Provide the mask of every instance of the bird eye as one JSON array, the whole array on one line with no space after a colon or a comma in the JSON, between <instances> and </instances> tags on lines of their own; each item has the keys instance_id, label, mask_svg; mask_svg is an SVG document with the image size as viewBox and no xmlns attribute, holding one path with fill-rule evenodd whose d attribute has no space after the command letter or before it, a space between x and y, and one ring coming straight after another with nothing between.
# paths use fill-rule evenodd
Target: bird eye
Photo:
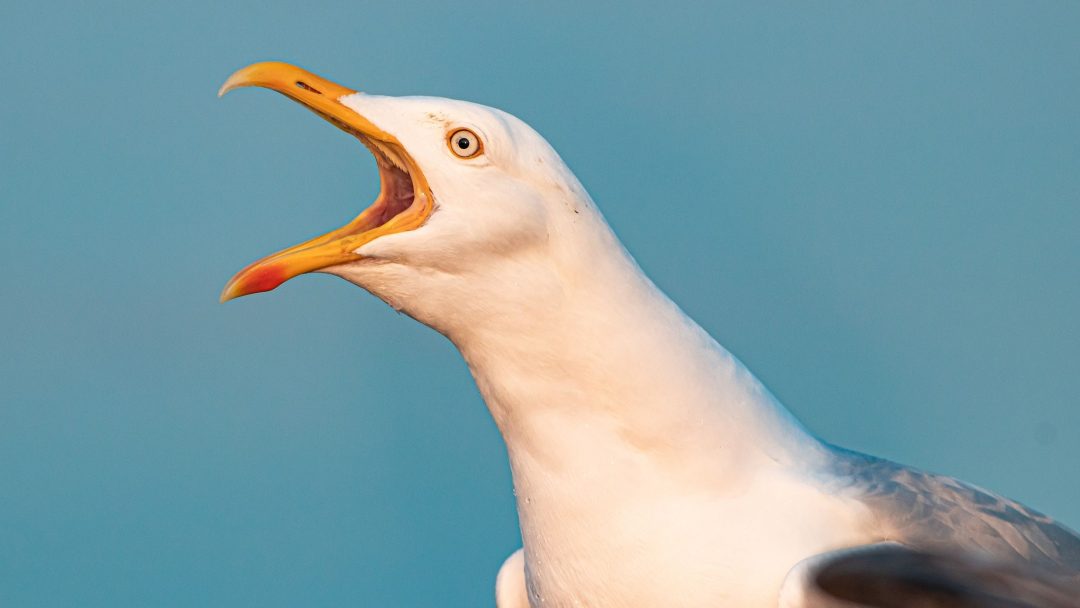
<instances>
[{"instance_id":1,"label":"bird eye","mask_svg":"<svg viewBox=\"0 0 1080 608\"><path fill-rule=\"evenodd\" d=\"M462 158L470 158L476 156L482 152L482 145L479 138L475 133L468 129L459 129L452 132L448 138L448 144L453 153Z\"/></svg>"}]
</instances>

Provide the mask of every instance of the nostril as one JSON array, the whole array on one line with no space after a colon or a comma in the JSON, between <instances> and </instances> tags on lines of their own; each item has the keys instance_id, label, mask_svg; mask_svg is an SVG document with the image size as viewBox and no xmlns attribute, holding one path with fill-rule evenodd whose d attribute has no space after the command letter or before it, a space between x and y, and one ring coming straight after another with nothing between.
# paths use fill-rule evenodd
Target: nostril
<instances>
[{"instance_id":1,"label":"nostril","mask_svg":"<svg viewBox=\"0 0 1080 608\"><path fill-rule=\"evenodd\" d=\"M321 95L321 91L318 90L313 87L302 81L297 81L296 86L302 89L310 91L315 93Z\"/></svg>"}]
</instances>

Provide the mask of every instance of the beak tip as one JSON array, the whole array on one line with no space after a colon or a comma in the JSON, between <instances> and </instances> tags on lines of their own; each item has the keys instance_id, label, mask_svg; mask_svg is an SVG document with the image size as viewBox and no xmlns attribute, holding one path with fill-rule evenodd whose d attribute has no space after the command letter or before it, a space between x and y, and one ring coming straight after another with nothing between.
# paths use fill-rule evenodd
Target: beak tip
<instances>
[{"instance_id":1,"label":"beak tip","mask_svg":"<svg viewBox=\"0 0 1080 608\"><path fill-rule=\"evenodd\" d=\"M218 99L222 97L234 89L244 85L243 84L238 76L240 72L232 74L222 85L217 92Z\"/></svg>"},{"instance_id":2,"label":"beak tip","mask_svg":"<svg viewBox=\"0 0 1080 608\"><path fill-rule=\"evenodd\" d=\"M234 299L240 295L236 293L234 288L234 284L230 282L222 291L219 296L219 303L223 304L229 301Z\"/></svg>"},{"instance_id":3,"label":"beak tip","mask_svg":"<svg viewBox=\"0 0 1080 608\"><path fill-rule=\"evenodd\" d=\"M218 91L219 98L234 89L247 86L264 86L264 80L268 77L273 77L276 72L284 70L297 70L297 68L281 62L269 61L251 64L232 73Z\"/></svg>"},{"instance_id":4,"label":"beak tip","mask_svg":"<svg viewBox=\"0 0 1080 608\"><path fill-rule=\"evenodd\" d=\"M300 273L311 271L306 269L301 271L290 273L283 267L277 264L268 264L261 262L248 267L233 277L225 287L219 297L219 301L223 303L243 296L270 291L275 289L287 280Z\"/></svg>"}]
</instances>

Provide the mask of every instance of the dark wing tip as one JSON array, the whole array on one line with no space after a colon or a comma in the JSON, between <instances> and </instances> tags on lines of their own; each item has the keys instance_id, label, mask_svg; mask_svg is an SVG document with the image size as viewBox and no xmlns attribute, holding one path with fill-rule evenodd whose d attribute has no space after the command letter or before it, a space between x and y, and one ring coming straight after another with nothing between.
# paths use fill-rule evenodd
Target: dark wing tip
<instances>
[{"instance_id":1,"label":"dark wing tip","mask_svg":"<svg viewBox=\"0 0 1080 608\"><path fill-rule=\"evenodd\" d=\"M999 562L966 555L922 552L891 543L853 552L842 552L817 564L808 581L814 607L858 606L880 608L1077 608L1080 604L1080 575L1066 579L1050 576L1021 565Z\"/></svg>"}]
</instances>

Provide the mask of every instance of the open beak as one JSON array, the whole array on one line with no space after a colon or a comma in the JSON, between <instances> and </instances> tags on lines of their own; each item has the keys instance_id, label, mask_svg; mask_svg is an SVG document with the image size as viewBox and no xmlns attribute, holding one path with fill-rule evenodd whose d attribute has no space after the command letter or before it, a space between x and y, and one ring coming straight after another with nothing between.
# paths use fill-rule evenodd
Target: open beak
<instances>
[{"instance_id":1,"label":"open beak","mask_svg":"<svg viewBox=\"0 0 1080 608\"><path fill-rule=\"evenodd\" d=\"M340 103L341 99L356 92L291 65L278 62L265 62L251 65L232 74L218 92L220 96L238 87L256 86L275 90L298 102L341 129L356 136L374 155L380 172L381 191L375 202L347 225L305 242L270 255L244 268L229 281L221 295L222 302L246 295L271 290L298 275L361 259L355 252L361 246L383 235L413 230L423 225L433 210L433 198L424 175L400 142L392 135L382 130L363 116Z\"/></svg>"}]
</instances>

